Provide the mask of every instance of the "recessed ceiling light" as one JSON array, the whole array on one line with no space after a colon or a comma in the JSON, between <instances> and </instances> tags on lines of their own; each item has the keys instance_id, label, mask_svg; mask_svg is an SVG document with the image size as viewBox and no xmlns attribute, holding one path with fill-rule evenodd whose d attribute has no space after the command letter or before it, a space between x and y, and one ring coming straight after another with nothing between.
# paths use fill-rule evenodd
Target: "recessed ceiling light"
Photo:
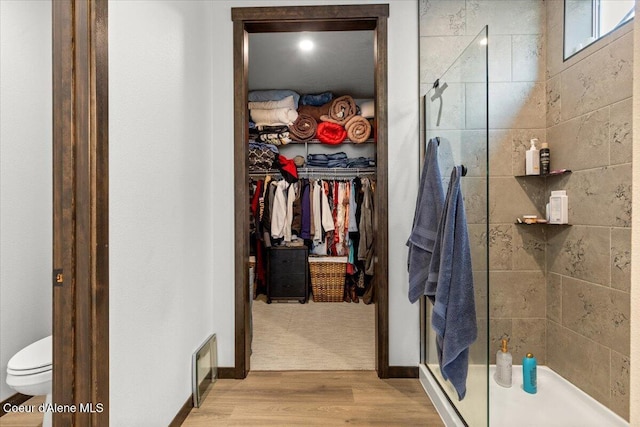
<instances>
[{"instance_id":1,"label":"recessed ceiling light","mask_svg":"<svg viewBox=\"0 0 640 427\"><path fill-rule=\"evenodd\" d=\"M299 48L303 51L309 51L313 50L314 46L314 44L311 40L307 39L304 39L299 42Z\"/></svg>"}]
</instances>

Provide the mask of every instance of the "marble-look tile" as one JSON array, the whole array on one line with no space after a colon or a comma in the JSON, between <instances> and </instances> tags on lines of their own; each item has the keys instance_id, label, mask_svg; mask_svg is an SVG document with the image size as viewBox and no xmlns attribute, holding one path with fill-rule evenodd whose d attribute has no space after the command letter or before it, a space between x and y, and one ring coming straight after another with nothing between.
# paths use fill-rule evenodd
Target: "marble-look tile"
<instances>
[{"instance_id":1,"label":"marble-look tile","mask_svg":"<svg viewBox=\"0 0 640 427\"><path fill-rule=\"evenodd\" d=\"M546 297L547 303L547 309L546 313L548 319L558 323L562 323L562 276L550 272L547 276L547 293Z\"/></svg>"},{"instance_id":2,"label":"marble-look tile","mask_svg":"<svg viewBox=\"0 0 640 427\"><path fill-rule=\"evenodd\" d=\"M490 279L489 300L490 318L494 319L515 318L544 318L546 307L546 282L543 272L490 272Z\"/></svg>"},{"instance_id":3,"label":"marble-look tile","mask_svg":"<svg viewBox=\"0 0 640 427\"><path fill-rule=\"evenodd\" d=\"M609 371L610 361L610 349L565 328L552 321L547 321L547 365L566 379L602 403L608 405L610 401L610 375Z\"/></svg>"},{"instance_id":4,"label":"marble-look tile","mask_svg":"<svg viewBox=\"0 0 640 427\"><path fill-rule=\"evenodd\" d=\"M611 287L626 292L630 292L631 286L631 228L615 228L611 230Z\"/></svg>"},{"instance_id":5,"label":"marble-look tile","mask_svg":"<svg viewBox=\"0 0 640 427\"><path fill-rule=\"evenodd\" d=\"M632 92L632 84L633 34L627 34L598 51L565 71L562 75L562 118L572 118L596 110L612 103L628 98Z\"/></svg>"},{"instance_id":6,"label":"marble-look tile","mask_svg":"<svg viewBox=\"0 0 640 427\"><path fill-rule=\"evenodd\" d=\"M502 339L510 340L512 333L512 319L490 319L489 324L489 349L490 363L495 365L496 359L496 353L500 350ZM510 349L510 342L509 344L508 343Z\"/></svg>"},{"instance_id":7,"label":"marble-look tile","mask_svg":"<svg viewBox=\"0 0 640 427\"><path fill-rule=\"evenodd\" d=\"M495 35L491 34L490 38L489 55L489 62L488 66L489 70L489 81L494 82L508 82L512 81L512 37L508 35ZM477 62L481 65L484 65L482 60Z\"/></svg>"},{"instance_id":8,"label":"marble-look tile","mask_svg":"<svg viewBox=\"0 0 640 427\"><path fill-rule=\"evenodd\" d=\"M467 177L486 177L487 173L487 132L484 130L443 130L431 129L430 134L439 136L440 142L438 152L438 161L442 178L448 180L453 166L462 164L466 166L467 170Z\"/></svg>"},{"instance_id":9,"label":"marble-look tile","mask_svg":"<svg viewBox=\"0 0 640 427\"><path fill-rule=\"evenodd\" d=\"M420 36L445 35L464 35L466 27L466 7L465 0L420 0L419 5L420 27Z\"/></svg>"},{"instance_id":10,"label":"marble-look tile","mask_svg":"<svg viewBox=\"0 0 640 427\"><path fill-rule=\"evenodd\" d=\"M566 168L574 171L608 165L609 161L609 111L607 107L562 123L548 129L547 134L551 155L551 169L557 169Z\"/></svg>"},{"instance_id":11,"label":"marble-look tile","mask_svg":"<svg viewBox=\"0 0 640 427\"><path fill-rule=\"evenodd\" d=\"M475 271L486 271L487 267L487 228L486 224L473 224L469 223L467 227L468 229L470 252L471 250L472 269Z\"/></svg>"},{"instance_id":12,"label":"marble-look tile","mask_svg":"<svg viewBox=\"0 0 640 427\"><path fill-rule=\"evenodd\" d=\"M488 276L487 271L475 270L475 268L473 272L474 288L474 296L476 307L476 313L479 322L483 317L486 318L488 313L488 288L489 290L488 281Z\"/></svg>"},{"instance_id":13,"label":"marble-look tile","mask_svg":"<svg viewBox=\"0 0 640 427\"><path fill-rule=\"evenodd\" d=\"M610 106L610 163L613 164L627 163L631 162L633 141L632 130L632 98L630 98Z\"/></svg>"},{"instance_id":14,"label":"marble-look tile","mask_svg":"<svg viewBox=\"0 0 640 427\"><path fill-rule=\"evenodd\" d=\"M441 78L453 81L453 74L444 76L443 75L454 63L461 53L473 39L473 37L461 36L431 36L427 37L420 37L420 82L427 85L431 88L436 79Z\"/></svg>"},{"instance_id":15,"label":"marble-look tile","mask_svg":"<svg viewBox=\"0 0 640 427\"><path fill-rule=\"evenodd\" d=\"M489 84L489 121L491 129L537 129L544 128L546 124L546 91L544 82L515 82L503 83L498 82Z\"/></svg>"},{"instance_id":16,"label":"marble-look tile","mask_svg":"<svg viewBox=\"0 0 640 427\"><path fill-rule=\"evenodd\" d=\"M542 318L532 319L521 319L517 318L512 320L512 331L510 343L511 352L513 357L514 364L521 364L523 358L528 353L533 353L537 360L538 364L546 364L546 319Z\"/></svg>"},{"instance_id":17,"label":"marble-look tile","mask_svg":"<svg viewBox=\"0 0 640 427\"><path fill-rule=\"evenodd\" d=\"M543 227L534 226L530 227L524 226L514 226L512 245L513 250L512 263L513 270L539 270L544 271L546 264L546 238Z\"/></svg>"},{"instance_id":18,"label":"marble-look tile","mask_svg":"<svg viewBox=\"0 0 640 427\"><path fill-rule=\"evenodd\" d=\"M510 130L489 130L489 172L491 177L500 176L513 176L513 171L511 159L512 157L513 143Z\"/></svg>"},{"instance_id":19,"label":"marble-look tile","mask_svg":"<svg viewBox=\"0 0 640 427\"><path fill-rule=\"evenodd\" d=\"M483 26L488 25L492 35L513 34L541 34L544 30L544 11L545 5L542 0L517 0L513 1L491 0L467 0L466 24L466 30L468 35L473 35L480 31Z\"/></svg>"},{"instance_id":20,"label":"marble-look tile","mask_svg":"<svg viewBox=\"0 0 640 427\"><path fill-rule=\"evenodd\" d=\"M563 34L564 0L546 0L546 57L547 77L552 77L557 75L563 68Z\"/></svg>"},{"instance_id":21,"label":"marble-look tile","mask_svg":"<svg viewBox=\"0 0 640 427\"><path fill-rule=\"evenodd\" d=\"M543 214L541 210L543 203L546 198L544 181L539 179L530 178L497 177L491 179L489 192L490 202L490 221L493 223L515 223L517 217L524 215L535 214L542 218Z\"/></svg>"},{"instance_id":22,"label":"marble-look tile","mask_svg":"<svg viewBox=\"0 0 640 427\"><path fill-rule=\"evenodd\" d=\"M465 209L468 224L486 224L487 220L487 182L486 178L466 177L462 181L461 187L464 198Z\"/></svg>"},{"instance_id":23,"label":"marble-look tile","mask_svg":"<svg viewBox=\"0 0 640 427\"><path fill-rule=\"evenodd\" d=\"M630 305L629 294L601 286L570 278L564 277L562 281L562 324L571 330L625 355L629 355L630 327Z\"/></svg>"},{"instance_id":24,"label":"marble-look tile","mask_svg":"<svg viewBox=\"0 0 640 427\"><path fill-rule=\"evenodd\" d=\"M545 76L546 68L544 52L544 40L543 35L513 35L512 50L513 61L512 65L513 81L545 81Z\"/></svg>"},{"instance_id":25,"label":"marble-look tile","mask_svg":"<svg viewBox=\"0 0 640 427\"><path fill-rule=\"evenodd\" d=\"M546 111L547 127L551 127L560 123L562 119L561 110L561 80L559 76L555 76L547 81L546 91L547 107Z\"/></svg>"},{"instance_id":26,"label":"marble-look tile","mask_svg":"<svg viewBox=\"0 0 640 427\"><path fill-rule=\"evenodd\" d=\"M608 286L610 279L610 233L608 228L583 226L575 226L565 228L556 233L549 235L547 250L547 271Z\"/></svg>"},{"instance_id":27,"label":"marble-look tile","mask_svg":"<svg viewBox=\"0 0 640 427\"><path fill-rule=\"evenodd\" d=\"M530 140L534 138L539 140L538 148L540 148L540 143L547 141L547 130L543 128L541 129L512 129L508 131L512 144L512 167L514 176L524 175L526 170L525 167L526 152L530 147ZM530 178L534 180L538 178Z\"/></svg>"},{"instance_id":28,"label":"marble-look tile","mask_svg":"<svg viewBox=\"0 0 640 427\"><path fill-rule=\"evenodd\" d=\"M501 224L499 225L491 225L489 229L489 234L488 238L489 244L489 267L491 271L506 270L511 270L513 266L513 225L509 224Z\"/></svg>"},{"instance_id":29,"label":"marble-look tile","mask_svg":"<svg viewBox=\"0 0 640 427\"><path fill-rule=\"evenodd\" d=\"M611 404L609 408L628 421L630 408L630 358L613 351L611 353Z\"/></svg>"},{"instance_id":30,"label":"marble-look tile","mask_svg":"<svg viewBox=\"0 0 640 427\"><path fill-rule=\"evenodd\" d=\"M487 340L488 326L488 320L485 316L485 318L477 318L477 333L478 333L476 341L470 346L469 351L469 364L471 365L475 364L479 365L483 365L487 363L487 346L488 338Z\"/></svg>"},{"instance_id":31,"label":"marble-look tile","mask_svg":"<svg viewBox=\"0 0 640 427\"><path fill-rule=\"evenodd\" d=\"M465 89L465 125L466 129L487 129L489 125L487 121L487 96L489 96L486 83L467 83Z\"/></svg>"},{"instance_id":32,"label":"marble-look tile","mask_svg":"<svg viewBox=\"0 0 640 427\"><path fill-rule=\"evenodd\" d=\"M549 190L565 189L569 198L569 222L573 224L603 226L630 227L632 210L631 189L632 170L631 163L576 172L556 182L551 183Z\"/></svg>"}]
</instances>

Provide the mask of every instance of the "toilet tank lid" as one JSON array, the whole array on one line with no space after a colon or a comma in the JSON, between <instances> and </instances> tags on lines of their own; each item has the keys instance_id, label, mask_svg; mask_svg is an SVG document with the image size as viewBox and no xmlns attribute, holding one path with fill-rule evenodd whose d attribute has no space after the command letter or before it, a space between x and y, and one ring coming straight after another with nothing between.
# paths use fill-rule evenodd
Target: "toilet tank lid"
<instances>
[{"instance_id":1,"label":"toilet tank lid","mask_svg":"<svg viewBox=\"0 0 640 427\"><path fill-rule=\"evenodd\" d=\"M17 371L22 370L28 370L48 366L52 364L52 336L48 336L27 346L14 355L9 361L7 367L9 369Z\"/></svg>"}]
</instances>

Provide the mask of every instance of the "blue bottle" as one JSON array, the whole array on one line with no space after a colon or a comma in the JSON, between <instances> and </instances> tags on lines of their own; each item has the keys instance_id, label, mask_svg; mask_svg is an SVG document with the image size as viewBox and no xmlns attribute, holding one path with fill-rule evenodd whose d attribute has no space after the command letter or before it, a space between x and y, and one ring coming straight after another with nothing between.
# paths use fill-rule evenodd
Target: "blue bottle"
<instances>
[{"instance_id":1,"label":"blue bottle","mask_svg":"<svg viewBox=\"0 0 640 427\"><path fill-rule=\"evenodd\" d=\"M527 353L526 357L523 358L522 368L523 370L523 387L524 391L531 394L535 394L537 391L537 361L532 353Z\"/></svg>"}]
</instances>

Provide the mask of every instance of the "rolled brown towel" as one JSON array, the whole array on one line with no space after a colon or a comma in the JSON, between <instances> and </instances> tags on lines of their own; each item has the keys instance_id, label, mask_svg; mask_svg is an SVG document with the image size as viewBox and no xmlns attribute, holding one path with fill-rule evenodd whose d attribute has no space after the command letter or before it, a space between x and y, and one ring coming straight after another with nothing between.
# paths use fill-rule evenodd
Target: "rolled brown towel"
<instances>
[{"instance_id":1,"label":"rolled brown towel","mask_svg":"<svg viewBox=\"0 0 640 427\"><path fill-rule=\"evenodd\" d=\"M321 121L321 117L324 115L328 115L330 108L333 102L331 101L321 106L302 105L298 109L298 113L307 115L313 117L317 122Z\"/></svg>"},{"instance_id":2,"label":"rolled brown towel","mask_svg":"<svg viewBox=\"0 0 640 427\"><path fill-rule=\"evenodd\" d=\"M346 128L348 138L355 143L362 143L366 141L369 137L371 133L371 125L367 119L361 116L357 115L349 119L345 125L345 130Z\"/></svg>"},{"instance_id":3,"label":"rolled brown towel","mask_svg":"<svg viewBox=\"0 0 640 427\"><path fill-rule=\"evenodd\" d=\"M317 121L312 117L308 115L299 113L297 119L289 126L290 134L291 138L296 141L307 141L315 137L317 129Z\"/></svg>"},{"instance_id":4,"label":"rolled brown towel","mask_svg":"<svg viewBox=\"0 0 640 427\"><path fill-rule=\"evenodd\" d=\"M351 96L346 95L335 99L332 102L328 114L321 116L321 120L336 123L344 126L348 120L356 114L357 108L356 104Z\"/></svg>"}]
</instances>

